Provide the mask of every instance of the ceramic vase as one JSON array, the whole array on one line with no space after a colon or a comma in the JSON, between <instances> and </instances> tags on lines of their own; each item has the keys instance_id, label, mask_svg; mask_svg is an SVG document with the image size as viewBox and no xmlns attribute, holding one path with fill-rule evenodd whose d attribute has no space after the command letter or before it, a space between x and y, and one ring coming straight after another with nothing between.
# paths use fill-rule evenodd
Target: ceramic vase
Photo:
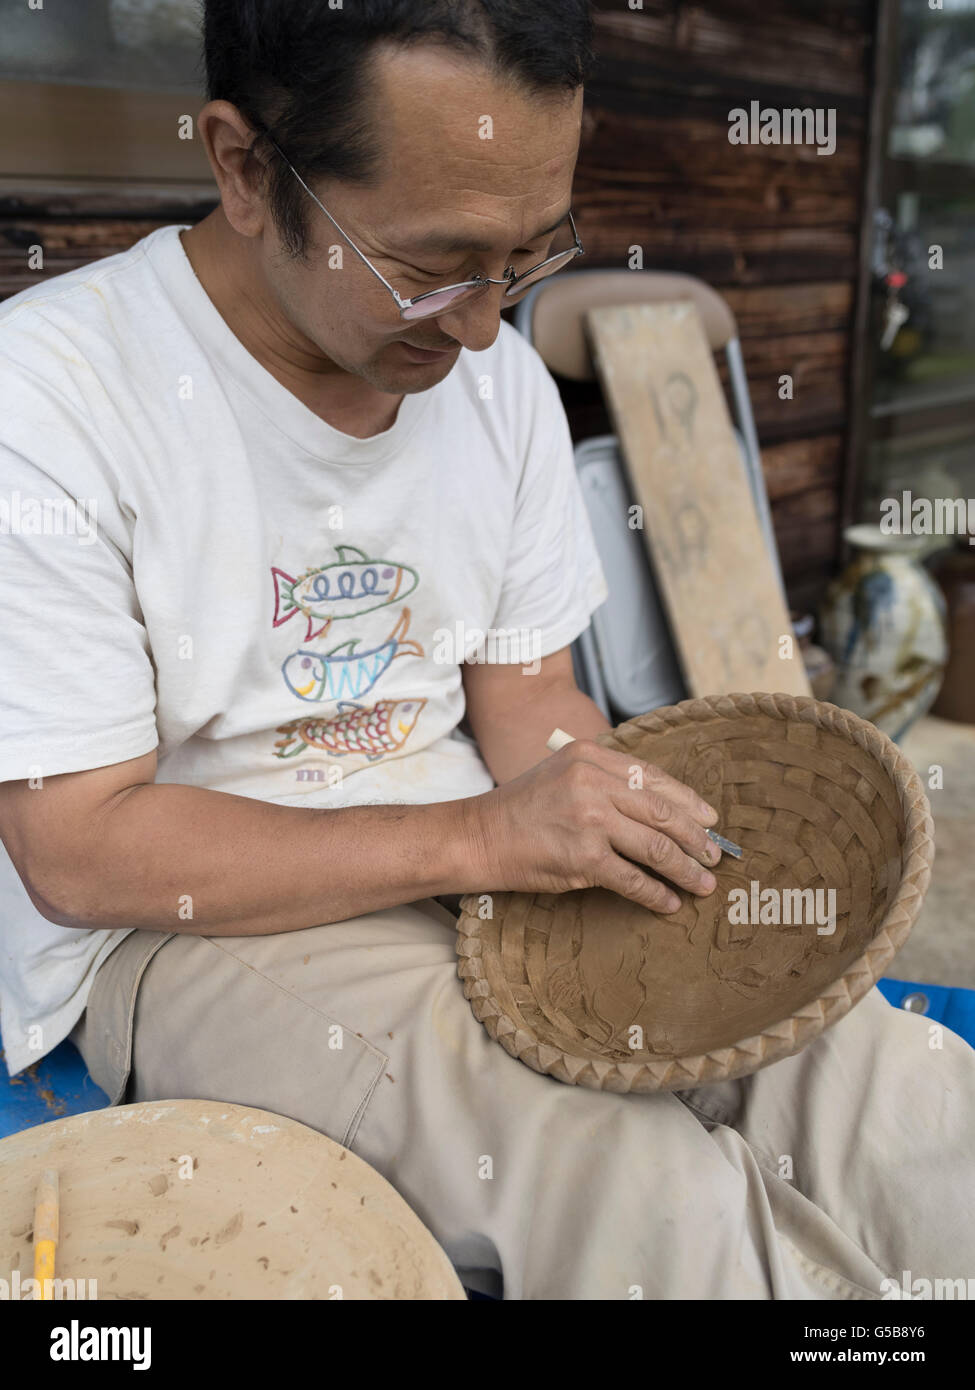
<instances>
[{"instance_id":1,"label":"ceramic vase","mask_svg":"<svg viewBox=\"0 0 975 1390\"><path fill-rule=\"evenodd\" d=\"M812 639L815 619L812 614L799 614L792 612L791 616L794 634L799 640L802 659L814 698L831 703L836 675L835 663L828 653L819 645L815 644Z\"/></svg>"},{"instance_id":2,"label":"ceramic vase","mask_svg":"<svg viewBox=\"0 0 975 1390\"><path fill-rule=\"evenodd\" d=\"M947 657L945 606L941 591L919 561L927 543L923 537L884 534L877 525L859 525L848 528L844 536L856 553L854 560L828 590L820 615L820 638L839 668L831 702L864 717L896 741L928 710L938 694Z\"/></svg>"},{"instance_id":3,"label":"ceramic vase","mask_svg":"<svg viewBox=\"0 0 975 1390\"><path fill-rule=\"evenodd\" d=\"M954 550L943 555L934 571L947 600L949 648L950 652L943 685L932 712L942 718L975 724L975 547L971 546L967 535L958 541Z\"/></svg>"}]
</instances>

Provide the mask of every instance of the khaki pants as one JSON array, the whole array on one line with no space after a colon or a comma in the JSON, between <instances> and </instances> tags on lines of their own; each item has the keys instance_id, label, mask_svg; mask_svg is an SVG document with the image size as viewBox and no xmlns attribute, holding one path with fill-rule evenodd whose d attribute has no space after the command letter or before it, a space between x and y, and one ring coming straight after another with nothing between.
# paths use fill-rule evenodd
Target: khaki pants
<instances>
[{"instance_id":1,"label":"khaki pants","mask_svg":"<svg viewBox=\"0 0 975 1390\"><path fill-rule=\"evenodd\" d=\"M926 1019L891 1008L876 990L803 1052L746 1078L676 1095L619 1095L563 1085L512 1060L474 1019L456 974L454 917L429 899L330 925L271 936L207 937L134 931L98 970L87 1011L73 1033L95 1079L115 1102L179 1098L216 1099L260 1107L297 1119L353 1150L393 1184L441 1243L467 1286L513 1299L879 1299L884 1278L975 1278L975 1052L947 1030L938 1049Z\"/></svg>"}]
</instances>

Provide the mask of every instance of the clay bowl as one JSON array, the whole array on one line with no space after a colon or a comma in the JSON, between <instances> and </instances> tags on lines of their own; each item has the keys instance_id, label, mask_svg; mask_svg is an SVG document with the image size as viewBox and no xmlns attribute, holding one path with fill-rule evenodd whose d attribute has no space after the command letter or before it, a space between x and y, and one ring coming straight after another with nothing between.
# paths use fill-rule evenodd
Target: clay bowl
<instances>
[{"instance_id":1,"label":"clay bowl","mask_svg":"<svg viewBox=\"0 0 975 1390\"><path fill-rule=\"evenodd\" d=\"M33 1279L32 1229L37 1181L43 1169L54 1168L59 1172L60 1202L56 1279L86 1282L74 1295L102 1300L466 1300L466 1295L444 1251L398 1193L369 1165L319 1132L277 1114L223 1102L168 1100L115 1107L78 1115L21 1132L0 1141L0 1270L9 1282L16 1270L24 1298L37 1296L24 1282Z\"/></svg>"},{"instance_id":2,"label":"clay bowl","mask_svg":"<svg viewBox=\"0 0 975 1390\"><path fill-rule=\"evenodd\" d=\"M513 1057L562 1081L616 1092L677 1090L742 1076L797 1052L851 1009L883 974L917 918L933 862L933 825L921 782L903 753L874 726L842 709L805 697L739 694L686 701L626 722L596 740L662 768L693 788L720 811L718 829L744 849L741 861L725 855L716 869L717 891L705 900L683 892L680 911L659 916L602 888L553 895L500 893L462 898L458 940L459 973L476 1017ZM815 911L815 890L826 908L826 890L835 890L833 925ZM778 896L758 898L759 914L752 912L752 882ZM792 895L786 924L786 890L813 889L801 903Z\"/></svg>"}]
</instances>

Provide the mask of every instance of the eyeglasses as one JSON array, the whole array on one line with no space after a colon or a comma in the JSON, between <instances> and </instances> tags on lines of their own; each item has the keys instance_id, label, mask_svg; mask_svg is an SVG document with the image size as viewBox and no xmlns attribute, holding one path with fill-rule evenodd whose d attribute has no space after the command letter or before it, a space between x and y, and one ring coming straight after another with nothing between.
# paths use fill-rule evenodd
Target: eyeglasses
<instances>
[{"instance_id":1,"label":"eyeglasses","mask_svg":"<svg viewBox=\"0 0 975 1390\"><path fill-rule=\"evenodd\" d=\"M264 134L297 180L360 259L391 294L404 320L414 320L439 315L474 297L492 284L505 285L503 300L516 299L532 285L562 269L578 256L585 254L571 211L567 215L574 242L572 247L558 252L518 275L510 264L500 280L475 274L471 279L404 299L372 264L315 195L265 129Z\"/></svg>"}]
</instances>

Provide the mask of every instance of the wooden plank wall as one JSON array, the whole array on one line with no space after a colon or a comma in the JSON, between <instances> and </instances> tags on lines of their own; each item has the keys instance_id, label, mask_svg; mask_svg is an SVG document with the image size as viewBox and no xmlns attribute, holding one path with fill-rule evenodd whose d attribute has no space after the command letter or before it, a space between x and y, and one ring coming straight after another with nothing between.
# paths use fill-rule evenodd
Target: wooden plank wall
<instances>
[{"instance_id":1,"label":"wooden plank wall","mask_svg":"<svg viewBox=\"0 0 975 1390\"><path fill-rule=\"evenodd\" d=\"M130 186L88 188L82 183L67 185L55 192L45 185L32 190L29 181L1 180L0 185L0 301L45 279L127 249L155 228L175 222L193 224L213 208L215 199L207 186ZM28 253L31 246L42 246L44 258L43 273L30 268Z\"/></svg>"},{"instance_id":2,"label":"wooden plank wall","mask_svg":"<svg viewBox=\"0 0 975 1390\"><path fill-rule=\"evenodd\" d=\"M696 274L721 290L737 315L780 551L791 599L800 607L814 601L833 569L837 553L870 87L875 0L643 0L643 10L630 10L626 0L596 0L598 69L589 86L575 197L588 266L625 267L630 245L642 246L644 267ZM837 149L829 158L803 146L731 146L727 113L755 99L765 108L836 107ZM574 437L583 438L611 429L597 388L561 383ZM795 399L779 400L778 378L788 372L795 380Z\"/></svg>"},{"instance_id":3,"label":"wooden plank wall","mask_svg":"<svg viewBox=\"0 0 975 1390\"><path fill-rule=\"evenodd\" d=\"M697 274L723 291L738 318L781 555L793 603L812 603L834 567L837 548L865 147L875 0L643 0L643 10L631 10L626 0L595 0L599 65L588 91L574 201L590 267L625 267L631 245L642 246L645 267ZM43 245L45 277L128 247L157 225L198 220L211 206L206 187L120 186L119 191L86 191L83 184L54 193L0 185L0 298L38 280L27 264L27 247ZM729 145L728 112L755 99L766 107L835 106L839 140L835 154L822 158L810 147ZM563 397L576 439L610 431L599 388L562 382ZM778 378L788 372L795 380L795 399L779 400Z\"/></svg>"}]
</instances>

